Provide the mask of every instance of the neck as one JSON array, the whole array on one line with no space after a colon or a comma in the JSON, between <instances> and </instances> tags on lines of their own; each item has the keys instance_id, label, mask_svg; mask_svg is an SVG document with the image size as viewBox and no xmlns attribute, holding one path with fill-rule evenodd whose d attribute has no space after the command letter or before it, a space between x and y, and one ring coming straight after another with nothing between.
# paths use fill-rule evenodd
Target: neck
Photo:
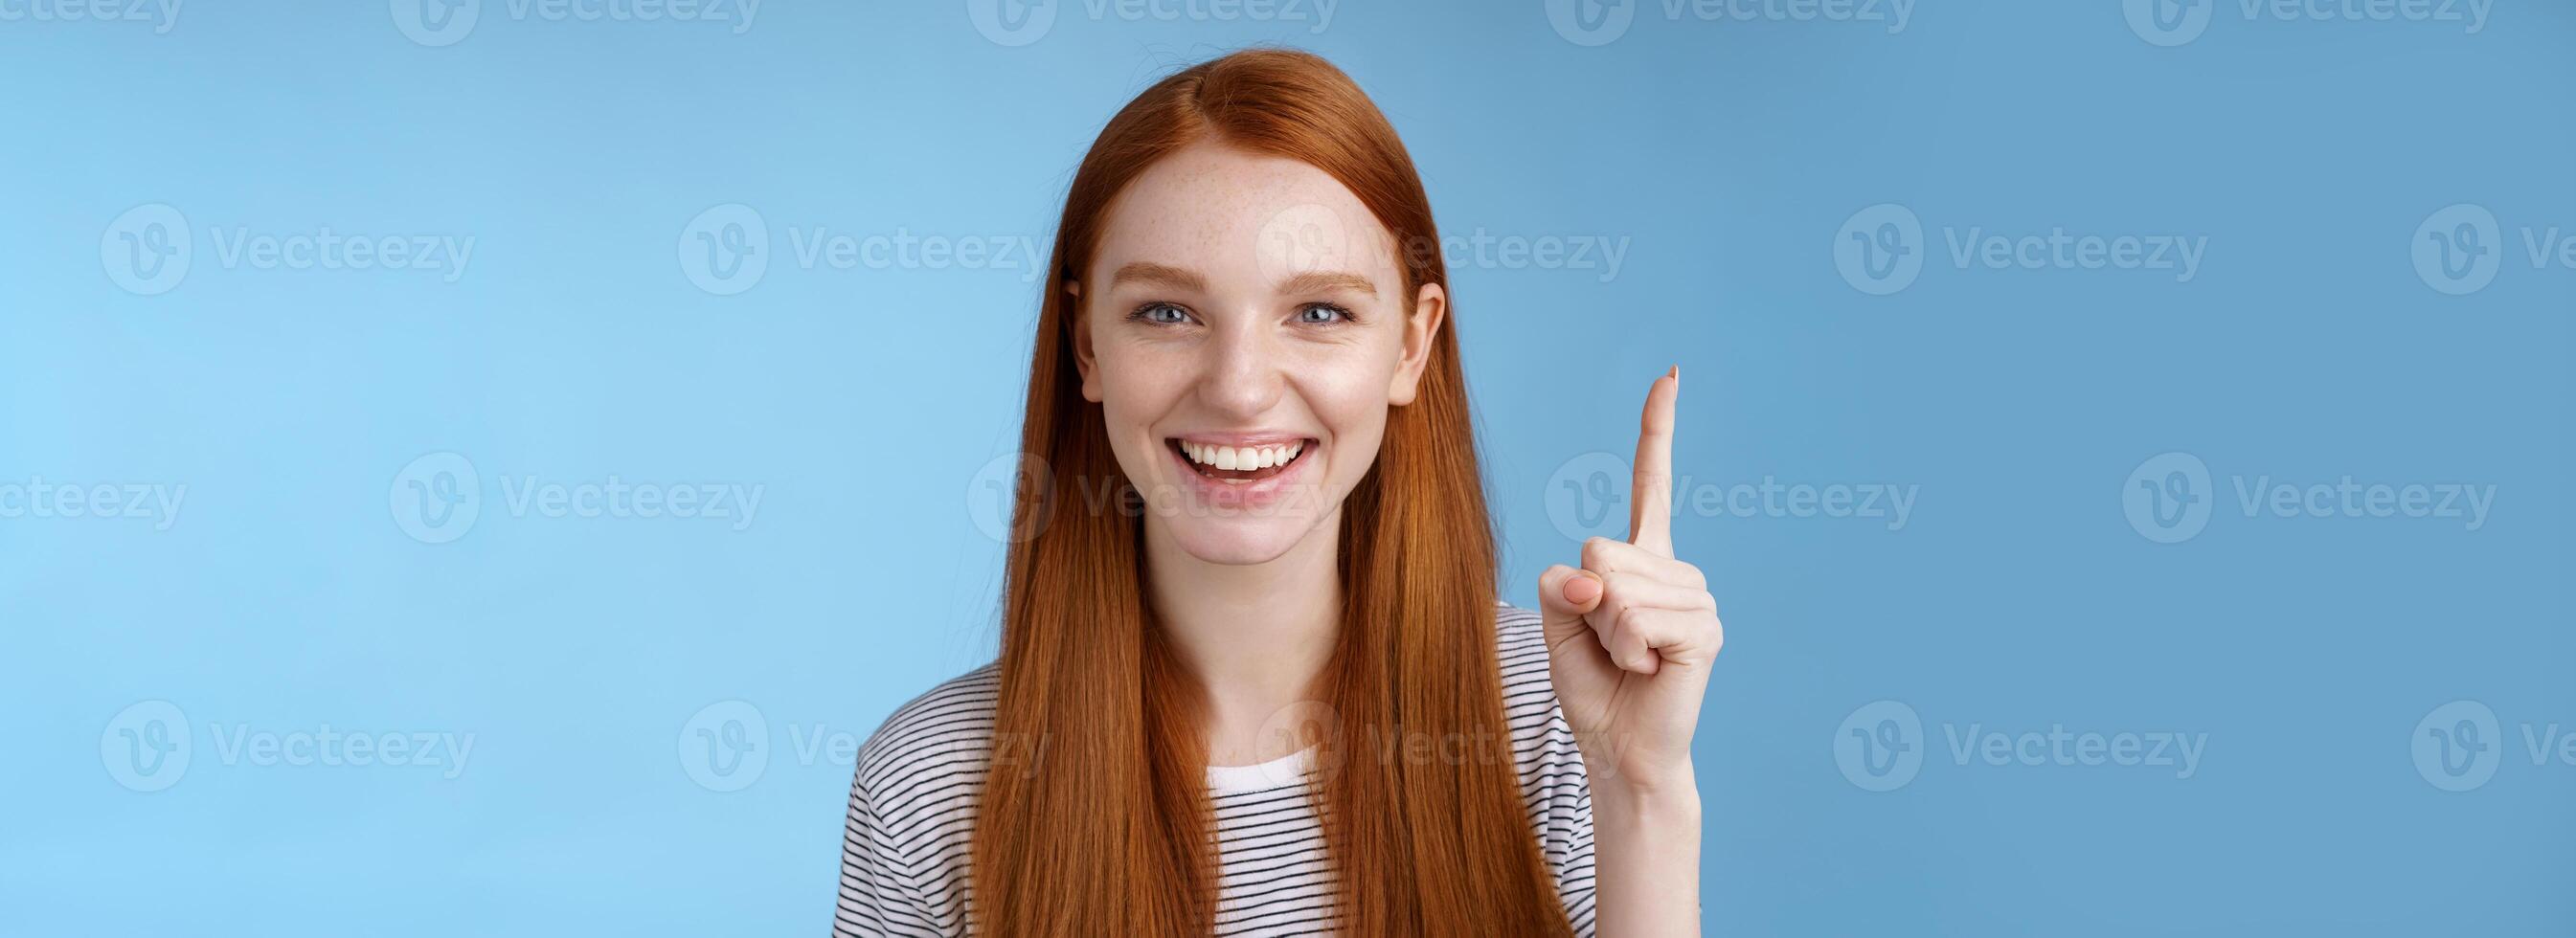
<instances>
[{"instance_id":1,"label":"neck","mask_svg":"<svg viewBox=\"0 0 2576 938\"><path fill-rule=\"evenodd\" d=\"M1261 732L1264 723L1297 701L1309 699L1315 682L1332 656L1340 630L1341 594L1338 567L1339 516L1335 511L1282 556L1264 563L1243 565L1214 564L1192 557L1149 520L1145 532L1146 573L1158 623L1182 662L1206 689L1208 750L1211 765L1254 764L1294 753L1293 742Z\"/></svg>"}]
</instances>

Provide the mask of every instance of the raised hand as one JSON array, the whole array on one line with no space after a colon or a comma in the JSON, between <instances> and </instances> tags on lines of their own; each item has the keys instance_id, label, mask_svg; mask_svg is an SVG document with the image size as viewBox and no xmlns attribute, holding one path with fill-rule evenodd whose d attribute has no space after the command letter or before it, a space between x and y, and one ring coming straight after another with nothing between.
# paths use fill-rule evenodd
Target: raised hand
<instances>
[{"instance_id":1,"label":"raised hand","mask_svg":"<svg viewBox=\"0 0 2576 938\"><path fill-rule=\"evenodd\" d=\"M1722 628L1701 570L1673 557L1671 449L1679 380L1677 367L1653 383L1643 413L1633 469L1630 536L1626 542L1595 536L1584 543L1579 566L1553 565L1539 578L1540 601L1554 690L1585 757L1595 790L1609 784L1641 789L1692 785L1690 744L1713 662L1722 645Z\"/></svg>"}]
</instances>

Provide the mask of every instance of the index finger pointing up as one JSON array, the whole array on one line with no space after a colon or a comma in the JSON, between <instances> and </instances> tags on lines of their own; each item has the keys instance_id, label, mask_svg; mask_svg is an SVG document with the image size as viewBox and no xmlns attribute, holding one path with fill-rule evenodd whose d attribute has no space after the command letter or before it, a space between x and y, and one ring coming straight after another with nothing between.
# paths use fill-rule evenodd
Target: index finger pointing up
<instances>
[{"instance_id":1,"label":"index finger pointing up","mask_svg":"<svg viewBox=\"0 0 2576 938\"><path fill-rule=\"evenodd\" d=\"M1671 448L1678 391L1678 365L1652 384L1643 412L1634 463L1631 496L1631 543L1665 557L1674 556L1671 538L1672 490Z\"/></svg>"}]
</instances>

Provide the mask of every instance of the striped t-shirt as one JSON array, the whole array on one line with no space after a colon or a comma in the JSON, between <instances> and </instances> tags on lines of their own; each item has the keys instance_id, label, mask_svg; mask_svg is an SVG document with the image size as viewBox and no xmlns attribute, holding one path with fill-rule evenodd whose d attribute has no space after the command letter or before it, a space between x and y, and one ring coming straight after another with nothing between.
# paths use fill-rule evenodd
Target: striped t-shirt
<instances>
[{"instance_id":1,"label":"striped t-shirt","mask_svg":"<svg viewBox=\"0 0 2576 938\"><path fill-rule=\"evenodd\" d=\"M964 934L971 897L969 847L978 792L989 760L998 684L998 662L937 685L894 711L860 751L846 823L834 936L950 936ZM1312 748L1267 764L1207 769L1219 845L1220 883L1214 934L1222 936L1330 935L1334 896L1324 838L1308 799L1305 777L1312 769ZM1532 611L1498 605L1498 653L1506 715L1530 823L1578 935L1593 934L1594 893L1592 803L1581 756L1553 692L1539 617Z\"/></svg>"}]
</instances>

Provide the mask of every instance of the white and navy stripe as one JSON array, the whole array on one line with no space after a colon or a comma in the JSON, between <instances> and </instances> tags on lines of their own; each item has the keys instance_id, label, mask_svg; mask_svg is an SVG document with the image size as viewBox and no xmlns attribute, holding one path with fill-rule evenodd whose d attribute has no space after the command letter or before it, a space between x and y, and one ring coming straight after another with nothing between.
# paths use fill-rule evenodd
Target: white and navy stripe
<instances>
[{"instance_id":1,"label":"white and navy stripe","mask_svg":"<svg viewBox=\"0 0 2576 938\"><path fill-rule=\"evenodd\" d=\"M849 806L834 936L952 936L964 934L971 897L969 845L981 781L989 762L999 676L996 662L947 681L896 709L861 750ZM1219 844L1220 880L1216 936L1300 936L1332 933L1332 866L1302 777L1311 767L1311 751L1259 766L1215 767L1208 771ZM1514 753L1534 832L1579 936L1593 933L1593 839L1590 795L1582 759L1553 693L1539 617L1529 610L1500 605L1497 611L1499 664Z\"/></svg>"}]
</instances>

